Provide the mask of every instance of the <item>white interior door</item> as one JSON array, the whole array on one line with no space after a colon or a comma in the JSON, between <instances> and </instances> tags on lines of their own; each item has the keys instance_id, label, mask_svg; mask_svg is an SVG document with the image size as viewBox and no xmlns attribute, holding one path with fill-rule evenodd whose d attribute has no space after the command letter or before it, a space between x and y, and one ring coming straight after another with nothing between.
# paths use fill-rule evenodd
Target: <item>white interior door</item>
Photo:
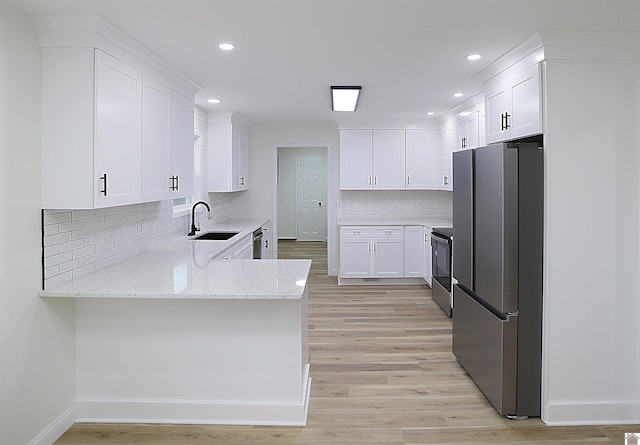
<instances>
[{"instance_id":1,"label":"white interior door","mask_svg":"<svg viewBox=\"0 0 640 445\"><path fill-rule=\"evenodd\" d=\"M296 158L296 236L298 241L323 241L324 225L324 207L323 198L324 182L323 157L319 156L302 156Z\"/></svg>"}]
</instances>

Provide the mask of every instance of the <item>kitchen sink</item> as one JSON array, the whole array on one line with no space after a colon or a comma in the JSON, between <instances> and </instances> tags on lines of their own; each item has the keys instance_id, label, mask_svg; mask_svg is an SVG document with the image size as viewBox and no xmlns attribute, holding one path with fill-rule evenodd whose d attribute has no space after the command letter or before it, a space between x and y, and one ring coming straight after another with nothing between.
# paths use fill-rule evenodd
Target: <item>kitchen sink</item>
<instances>
[{"instance_id":1,"label":"kitchen sink","mask_svg":"<svg viewBox=\"0 0 640 445\"><path fill-rule=\"evenodd\" d=\"M241 232L222 232L210 231L212 232L207 232L200 235L194 238L196 240L227 240Z\"/></svg>"}]
</instances>

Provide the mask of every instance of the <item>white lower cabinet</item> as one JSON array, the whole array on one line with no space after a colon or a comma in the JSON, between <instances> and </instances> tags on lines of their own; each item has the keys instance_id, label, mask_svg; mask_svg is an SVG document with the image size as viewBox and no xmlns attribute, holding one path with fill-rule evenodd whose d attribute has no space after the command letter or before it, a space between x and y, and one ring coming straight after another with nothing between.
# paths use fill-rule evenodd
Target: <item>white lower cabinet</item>
<instances>
[{"instance_id":1,"label":"white lower cabinet","mask_svg":"<svg viewBox=\"0 0 640 445\"><path fill-rule=\"evenodd\" d=\"M404 277L404 253L403 226L382 226L378 227L364 226L343 226L340 230L340 278L391 278Z\"/></svg>"},{"instance_id":2,"label":"white lower cabinet","mask_svg":"<svg viewBox=\"0 0 640 445\"><path fill-rule=\"evenodd\" d=\"M215 259L231 260L236 259L252 259L253 255L253 250L252 235L247 235L232 246L217 255Z\"/></svg>"},{"instance_id":3,"label":"white lower cabinet","mask_svg":"<svg viewBox=\"0 0 640 445\"><path fill-rule=\"evenodd\" d=\"M432 259L431 236L431 229L424 226L423 231L423 246L424 244L423 253L423 278L429 286L432 286Z\"/></svg>"},{"instance_id":4,"label":"white lower cabinet","mask_svg":"<svg viewBox=\"0 0 640 445\"><path fill-rule=\"evenodd\" d=\"M404 229L404 277L414 277L419 278L423 277L424 244L423 242L424 228L421 226L406 226Z\"/></svg>"}]
</instances>

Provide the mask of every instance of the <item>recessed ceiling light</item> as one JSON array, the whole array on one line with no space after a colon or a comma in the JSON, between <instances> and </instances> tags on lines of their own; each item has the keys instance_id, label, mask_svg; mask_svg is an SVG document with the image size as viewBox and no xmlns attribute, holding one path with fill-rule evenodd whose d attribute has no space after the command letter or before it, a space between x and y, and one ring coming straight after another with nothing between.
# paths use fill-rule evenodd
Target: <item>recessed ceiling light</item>
<instances>
[{"instance_id":1,"label":"recessed ceiling light","mask_svg":"<svg viewBox=\"0 0 640 445\"><path fill-rule=\"evenodd\" d=\"M453 96L454 97L458 98L463 96L463 93L454 93Z\"/></svg>"},{"instance_id":2,"label":"recessed ceiling light","mask_svg":"<svg viewBox=\"0 0 640 445\"><path fill-rule=\"evenodd\" d=\"M481 57L481 55L477 54L471 54L467 56L466 55L466 59L470 61L472 61L479 60Z\"/></svg>"},{"instance_id":3,"label":"recessed ceiling light","mask_svg":"<svg viewBox=\"0 0 640 445\"><path fill-rule=\"evenodd\" d=\"M220 100L219 99L215 99L211 98L213 99L208 99L208 102L214 104L220 103Z\"/></svg>"},{"instance_id":4,"label":"recessed ceiling light","mask_svg":"<svg viewBox=\"0 0 640 445\"><path fill-rule=\"evenodd\" d=\"M220 49L228 51L228 50L232 50L234 47L234 45L229 43L222 43L218 45Z\"/></svg>"},{"instance_id":5,"label":"recessed ceiling light","mask_svg":"<svg viewBox=\"0 0 640 445\"><path fill-rule=\"evenodd\" d=\"M435 114L435 112L427 112L427 116L434 116Z\"/></svg>"}]
</instances>

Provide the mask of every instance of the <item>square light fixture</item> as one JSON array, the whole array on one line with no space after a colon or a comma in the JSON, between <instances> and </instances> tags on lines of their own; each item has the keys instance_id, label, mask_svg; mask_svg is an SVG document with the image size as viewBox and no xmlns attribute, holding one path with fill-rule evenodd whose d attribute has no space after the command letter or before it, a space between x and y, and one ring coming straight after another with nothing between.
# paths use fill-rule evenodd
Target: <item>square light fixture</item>
<instances>
[{"instance_id":1,"label":"square light fixture","mask_svg":"<svg viewBox=\"0 0 640 445\"><path fill-rule=\"evenodd\" d=\"M355 112L357 106L361 89L361 86L331 86L332 111L346 111Z\"/></svg>"}]
</instances>

